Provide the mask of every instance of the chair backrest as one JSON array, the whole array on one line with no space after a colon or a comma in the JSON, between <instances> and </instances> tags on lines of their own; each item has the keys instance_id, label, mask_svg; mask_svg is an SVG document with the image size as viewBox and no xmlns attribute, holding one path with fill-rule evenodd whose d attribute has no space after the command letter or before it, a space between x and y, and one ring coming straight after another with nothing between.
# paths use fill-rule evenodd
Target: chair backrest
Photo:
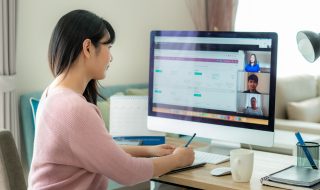
<instances>
[{"instance_id":1,"label":"chair backrest","mask_svg":"<svg viewBox=\"0 0 320 190\"><path fill-rule=\"evenodd\" d=\"M27 188L26 182L24 176L23 169L20 158L18 154L17 148L11 132L6 130L1 130L0 133L0 189L3 190L26 190Z\"/></svg>"}]
</instances>

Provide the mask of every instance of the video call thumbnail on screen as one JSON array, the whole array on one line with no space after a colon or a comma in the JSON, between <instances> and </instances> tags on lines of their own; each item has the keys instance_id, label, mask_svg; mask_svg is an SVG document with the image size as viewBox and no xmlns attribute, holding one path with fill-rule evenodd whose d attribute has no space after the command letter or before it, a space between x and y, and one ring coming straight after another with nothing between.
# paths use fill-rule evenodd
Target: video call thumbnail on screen
<instances>
[{"instance_id":1,"label":"video call thumbnail on screen","mask_svg":"<svg viewBox=\"0 0 320 190\"><path fill-rule=\"evenodd\" d=\"M264 39L263 46L259 45L247 45L231 46L227 44L219 44L219 51L215 50L218 46L215 44L203 44L167 42L159 40L155 45L154 56L153 100L153 111L163 113L224 120L231 120L237 122L245 122L268 125L270 84L271 50L271 39ZM260 39L256 42L261 43Z\"/></svg>"}]
</instances>

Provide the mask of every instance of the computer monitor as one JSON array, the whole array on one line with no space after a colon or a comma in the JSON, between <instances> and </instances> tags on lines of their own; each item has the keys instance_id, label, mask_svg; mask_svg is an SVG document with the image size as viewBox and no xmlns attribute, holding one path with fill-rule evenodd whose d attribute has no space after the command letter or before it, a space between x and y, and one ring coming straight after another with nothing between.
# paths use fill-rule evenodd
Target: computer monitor
<instances>
[{"instance_id":1,"label":"computer monitor","mask_svg":"<svg viewBox=\"0 0 320 190\"><path fill-rule=\"evenodd\" d=\"M180 134L191 135L195 133L200 137L224 141L264 146L272 146L274 135L274 122L275 100L277 55L277 34L269 32L216 32L194 31L151 31L149 86L148 113L148 129L158 131Z\"/></svg>"}]
</instances>

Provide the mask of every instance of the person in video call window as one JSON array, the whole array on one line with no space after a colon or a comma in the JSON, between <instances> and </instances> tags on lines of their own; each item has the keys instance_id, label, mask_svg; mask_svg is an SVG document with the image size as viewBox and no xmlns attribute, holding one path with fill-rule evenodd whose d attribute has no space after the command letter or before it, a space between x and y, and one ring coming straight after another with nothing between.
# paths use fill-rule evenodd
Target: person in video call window
<instances>
[{"instance_id":1,"label":"person in video call window","mask_svg":"<svg viewBox=\"0 0 320 190\"><path fill-rule=\"evenodd\" d=\"M248 76L247 85L247 87L248 89L242 93L249 93L262 94L256 90L256 89L258 85L258 76L254 74L252 74Z\"/></svg>"},{"instance_id":2,"label":"person in video call window","mask_svg":"<svg viewBox=\"0 0 320 190\"><path fill-rule=\"evenodd\" d=\"M28 189L57 189L61 190L74 189L106 190L109 178L123 185L134 185L166 173L176 168L192 164L194 160L194 151L187 147L176 147L166 144L154 146L126 146L117 145L107 130L97 105L98 92L97 81L105 78L105 73L112 59L110 49L115 39L115 33L112 27L107 21L91 12L83 10L74 10L61 17L54 29L50 41L48 54L49 66L55 78L51 84L44 90L37 111L36 130L34 142L34 151L28 181Z\"/></svg>"},{"instance_id":3,"label":"person in video call window","mask_svg":"<svg viewBox=\"0 0 320 190\"><path fill-rule=\"evenodd\" d=\"M245 114L255 115L258 116L262 116L263 114L263 113L260 107L257 107L256 97L255 99L255 97L251 97L250 101L251 107L247 107L245 111Z\"/></svg>"},{"instance_id":4,"label":"person in video call window","mask_svg":"<svg viewBox=\"0 0 320 190\"><path fill-rule=\"evenodd\" d=\"M260 72L260 67L258 63L257 64L257 59L255 54L251 54L250 57L249 62L245 67L245 71L248 72Z\"/></svg>"}]
</instances>

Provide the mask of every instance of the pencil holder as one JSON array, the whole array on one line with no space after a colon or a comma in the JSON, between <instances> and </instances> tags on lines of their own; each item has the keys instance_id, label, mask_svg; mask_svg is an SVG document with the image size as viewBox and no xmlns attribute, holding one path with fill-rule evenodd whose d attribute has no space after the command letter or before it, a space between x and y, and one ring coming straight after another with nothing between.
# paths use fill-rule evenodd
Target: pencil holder
<instances>
[{"instance_id":1,"label":"pencil holder","mask_svg":"<svg viewBox=\"0 0 320 190\"><path fill-rule=\"evenodd\" d=\"M312 167L309 160L308 159L303 149L305 147L309 151L312 158L317 166L319 167L319 143L313 142L305 142L305 145L301 145L300 143L297 143L297 166L312 168Z\"/></svg>"}]
</instances>

